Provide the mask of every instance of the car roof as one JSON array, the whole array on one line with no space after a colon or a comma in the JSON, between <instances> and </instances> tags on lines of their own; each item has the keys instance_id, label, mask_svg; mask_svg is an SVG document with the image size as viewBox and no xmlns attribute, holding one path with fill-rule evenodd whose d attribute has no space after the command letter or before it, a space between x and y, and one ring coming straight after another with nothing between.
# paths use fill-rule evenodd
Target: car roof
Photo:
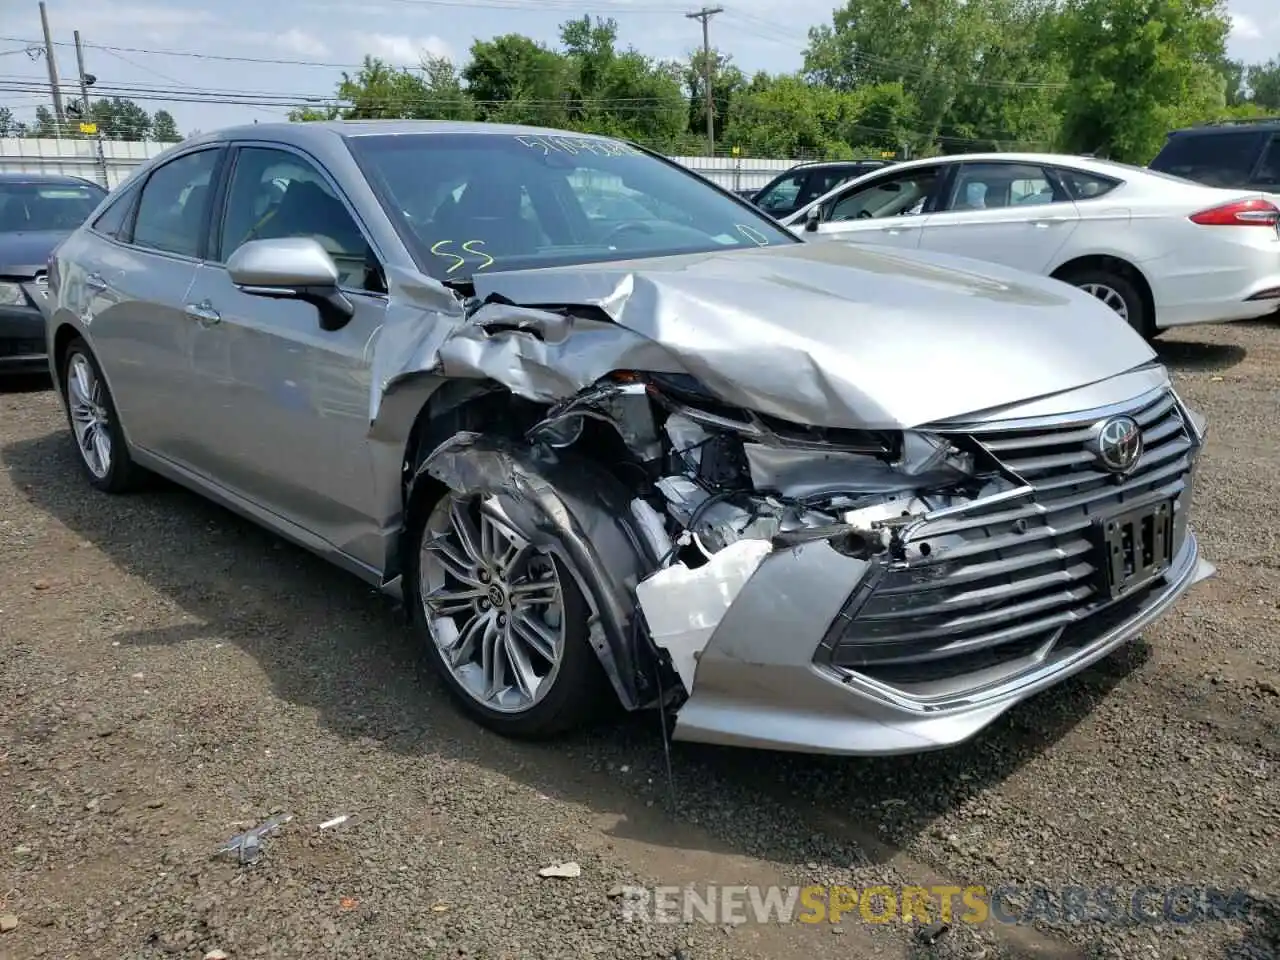
<instances>
[{"instance_id":1,"label":"car roof","mask_svg":"<svg viewBox=\"0 0 1280 960\"><path fill-rule=\"evenodd\" d=\"M40 184L49 185L73 185L78 186L89 185L101 188L99 184L87 179L70 175L58 174L30 173L7 171L0 173L0 183Z\"/></svg>"},{"instance_id":2,"label":"car roof","mask_svg":"<svg viewBox=\"0 0 1280 960\"><path fill-rule=\"evenodd\" d=\"M859 159L803 161L796 164L787 171L803 168L838 167L868 165L888 165L890 161L877 158L863 158Z\"/></svg>"},{"instance_id":3,"label":"car roof","mask_svg":"<svg viewBox=\"0 0 1280 960\"><path fill-rule=\"evenodd\" d=\"M339 120L341 121L280 122L240 125L193 136L182 142L184 146L244 139L264 139L302 147L326 140L382 135L444 135L453 134L527 136L550 136L597 140L615 139L587 133L526 125L492 123L472 121L423 120Z\"/></svg>"},{"instance_id":4,"label":"car roof","mask_svg":"<svg viewBox=\"0 0 1280 960\"><path fill-rule=\"evenodd\" d=\"M1240 132L1244 130L1254 130L1265 133L1271 133L1280 132L1280 116L1256 118L1176 129L1168 133L1169 138L1184 136L1198 136Z\"/></svg>"}]
</instances>

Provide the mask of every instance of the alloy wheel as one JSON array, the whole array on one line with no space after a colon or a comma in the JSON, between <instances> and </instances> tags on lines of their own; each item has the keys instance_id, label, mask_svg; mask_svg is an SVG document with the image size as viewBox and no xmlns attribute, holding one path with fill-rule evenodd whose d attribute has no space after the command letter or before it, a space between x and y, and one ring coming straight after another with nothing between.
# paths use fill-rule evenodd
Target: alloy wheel
<instances>
[{"instance_id":1,"label":"alloy wheel","mask_svg":"<svg viewBox=\"0 0 1280 960\"><path fill-rule=\"evenodd\" d=\"M1128 306L1123 296L1113 288L1103 283L1091 282L1080 285L1080 289L1090 294L1114 310L1127 322L1130 320Z\"/></svg>"},{"instance_id":2,"label":"alloy wheel","mask_svg":"<svg viewBox=\"0 0 1280 960\"><path fill-rule=\"evenodd\" d=\"M565 650L565 611L559 569L550 555L534 546L514 529L496 498L450 494L441 498L426 521L418 565L419 591L428 630L446 669L462 690L483 707L505 714L524 713L540 702L556 681Z\"/></svg>"},{"instance_id":3,"label":"alloy wheel","mask_svg":"<svg viewBox=\"0 0 1280 960\"><path fill-rule=\"evenodd\" d=\"M83 353L74 353L69 363L67 379L68 401L72 425L78 448L88 470L98 479L106 478L112 467L112 442L109 416L105 402L103 385L88 358Z\"/></svg>"}]
</instances>

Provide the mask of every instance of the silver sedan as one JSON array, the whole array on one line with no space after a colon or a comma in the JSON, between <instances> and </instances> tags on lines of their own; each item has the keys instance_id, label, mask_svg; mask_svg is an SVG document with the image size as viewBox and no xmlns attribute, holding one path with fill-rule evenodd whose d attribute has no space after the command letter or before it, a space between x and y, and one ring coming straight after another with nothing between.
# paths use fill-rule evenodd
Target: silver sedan
<instances>
[{"instance_id":1,"label":"silver sedan","mask_svg":"<svg viewBox=\"0 0 1280 960\"><path fill-rule=\"evenodd\" d=\"M507 735L545 738L587 722L612 697L629 710L667 710L676 738L836 754L909 752L961 742L1020 700L1077 672L1134 636L1212 569L1201 557L1187 518L1204 423L1181 402L1148 345L1106 306L1061 282L940 255L804 242L736 197L662 157L613 139L498 125L377 122L246 126L188 139L137 171L56 252L49 271L48 355L87 481L99 491L122 494L152 472L190 487L403 599L425 651L460 704L480 722Z\"/></svg>"}]
</instances>

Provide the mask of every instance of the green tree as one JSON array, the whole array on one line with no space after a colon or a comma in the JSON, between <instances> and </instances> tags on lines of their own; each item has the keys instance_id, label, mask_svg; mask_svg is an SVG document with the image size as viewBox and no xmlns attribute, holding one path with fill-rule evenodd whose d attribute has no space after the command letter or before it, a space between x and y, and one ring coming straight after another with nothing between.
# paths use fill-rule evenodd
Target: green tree
<instances>
[{"instance_id":1,"label":"green tree","mask_svg":"<svg viewBox=\"0 0 1280 960\"><path fill-rule=\"evenodd\" d=\"M717 144L725 142L733 100L748 87L748 79L732 61L732 57L712 48L710 52L713 128ZM700 154L705 152L707 55L700 50L692 55L683 69L685 88L687 92L689 136L694 144L690 152Z\"/></svg>"},{"instance_id":2,"label":"green tree","mask_svg":"<svg viewBox=\"0 0 1280 960\"><path fill-rule=\"evenodd\" d=\"M519 34L508 34L486 41L476 40L471 47L471 60L461 72L480 119L499 122L533 123L553 127L569 127L572 100L570 63L561 54Z\"/></svg>"},{"instance_id":3,"label":"green tree","mask_svg":"<svg viewBox=\"0 0 1280 960\"><path fill-rule=\"evenodd\" d=\"M31 137L48 139L57 137L59 132L56 120L52 112L47 107L39 106L35 112L35 120L30 132Z\"/></svg>"},{"instance_id":4,"label":"green tree","mask_svg":"<svg viewBox=\"0 0 1280 960\"><path fill-rule=\"evenodd\" d=\"M914 105L914 147L924 149L941 137L958 148L1051 143L1056 133L1055 92L1067 78L1051 41L1056 0L912 0L849 0L833 13L832 25L812 28L805 58L805 74L818 85L851 92L867 85L900 84L907 103Z\"/></svg>"},{"instance_id":5,"label":"green tree","mask_svg":"<svg viewBox=\"0 0 1280 960\"><path fill-rule=\"evenodd\" d=\"M182 139L173 116L166 110L161 109L156 111L152 118L152 136L156 141L164 143L173 143L178 142Z\"/></svg>"},{"instance_id":6,"label":"green tree","mask_svg":"<svg viewBox=\"0 0 1280 960\"><path fill-rule=\"evenodd\" d=\"M1072 80L1062 97L1064 145L1070 150L1096 152L1114 159L1145 163L1160 149L1169 130L1205 119L1226 107L1226 90L1219 67L1225 56L1225 41L1229 28L1225 0L1065 0L1059 27L1060 42Z\"/></svg>"},{"instance_id":7,"label":"green tree","mask_svg":"<svg viewBox=\"0 0 1280 960\"><path fill-rule=\"evenodd\" d=\"M1266 63L1253 65L1248 68L1245 75L1250 94L1249 100L1257 106L1269 111L1280 111L1280 59L1272 59Z\"/></svg>"},{"instance_id":8,"label":"green tree","mask_svg":"<svg viewBox=\"0 0 1280 960\"><path fill-rule=\"evenodd\" d=\"M16 120L10 108L2 106L0 106L0 137L11 137L18 136L17 130L20 125Z\"/></svg>"},{"instance_id":9,"label":"green tree","mask_svg":"<svg viewBox=\"0 0 1280 960\"><path fill-rule=\"evenodd\" d=\"M87 120L97 123L99 134L105 139L119 141L141 141L147 139L152 127L152 118L142 107L128 98L114 97L91 101Z\"/></svg>"},{"instance_id":10,"label":"green tree","mask_svg":"<svg viewBox=\"0 0 1280 960\"><path fill-rule=\"evenodd\" d=\"M585 17L562 24L561 34L570 93L566 106L569 123L576 129L633 139L663 148L671 147L684 131L687 123L688 105L681 88L678 70L672 65L655 61L632 49L619 52L616 48L617 27L613 20L591 20Z\"/></svg>"}]
</instances>

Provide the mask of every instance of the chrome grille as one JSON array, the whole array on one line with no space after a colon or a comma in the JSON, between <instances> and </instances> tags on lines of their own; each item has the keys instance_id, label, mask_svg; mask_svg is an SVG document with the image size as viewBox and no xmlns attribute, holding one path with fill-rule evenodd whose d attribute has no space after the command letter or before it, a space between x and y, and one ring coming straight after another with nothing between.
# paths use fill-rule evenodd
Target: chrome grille
<instances>
[{"instance_id":1,"label":"chrome grille","mask_svg":"<svg viewBox=\"0 0 1280 960\"><path fill-rule=\"evenodd\" d=\"M1029 656L1046 658L1055 644L1091 632L1084 621L1104 608L1139 602L1146 589L1114 605L1101 580L1094 529L1098 516L1166 498L1174 500L1173 549L1175 557L1185 539L1190 474L1196 442L1172 393L1165 390L1120 408L1082 414L1068 422L1020 421L997 425L962 435L984 448L1027 486L1024 494L974 503L919 525L907 535L907 559L891 566L831 633L825 646L829 662L896 685L941 681ZM1144 452L1133 472L1121 478L1100 468L1086 445L1098 420L1121 413L1135 418L1143 430Z\"/></svg>"}]
</instances>

